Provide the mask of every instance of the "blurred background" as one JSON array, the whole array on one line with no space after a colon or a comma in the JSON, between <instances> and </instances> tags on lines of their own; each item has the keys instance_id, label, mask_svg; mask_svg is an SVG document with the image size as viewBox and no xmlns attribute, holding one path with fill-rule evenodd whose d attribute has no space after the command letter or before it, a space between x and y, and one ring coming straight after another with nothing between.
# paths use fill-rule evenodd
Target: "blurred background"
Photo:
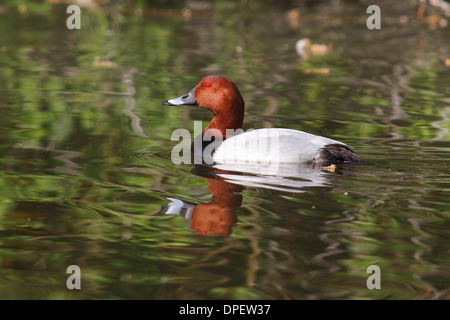
<instances>
[{"instance_id":1,"label":"blurred background","mask_svg":"<svg viewBox=\"0 0 450 320\"><path fill-rule=\"evenodd\" d=\"M420 1L287 1L219 0L215 1L1 0L0 13L0 299L450 299L449 246L448 248L450 172L450 3L438 0ZM193 120L202 120L205 127L212 116L206 109L162 106L162 101L179 96L191 89L207 74L223 74L236 82L247 104L244 128L285 127L325 136L349 143L368 164L340 172L303 171L280 182L245 173L245 179L265 179L263 184L245 183L218 170L171 163L171 149L179 142L171 141L171 133L178 128L193 130ZM81 270L81 290L69 290L66 285L68 265L78 265ZM74 3L80 7L81 29L68 30L66 8ZM381 268L381 290L369 290L366 285L370 264ZM381 29L367 29L368 6L379 5Z\"/></svg>"}]
</instances>

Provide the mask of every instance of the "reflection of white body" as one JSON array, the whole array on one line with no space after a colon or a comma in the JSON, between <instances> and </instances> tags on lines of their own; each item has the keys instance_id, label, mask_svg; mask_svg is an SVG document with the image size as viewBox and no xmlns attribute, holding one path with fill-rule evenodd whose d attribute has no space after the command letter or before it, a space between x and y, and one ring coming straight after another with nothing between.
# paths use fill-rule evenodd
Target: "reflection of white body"
<instances>
[{"instance_id":1,"label":"reflection of white body","mask_svg":"<svg viewBox=\"0 0 450 320\"><path fill-rule=\"evenodd\" d=\"M214 168L228 171L225 173L218 172L217 175L226 181L231 183L245 186L262 188L281 191L297 193L305 192L304 187L323 186L327 185L328 179L327 177L328 173L314 169L310 166L296 164L280 163L277 167L277 171L274 175L274 165L269 165L239 164L228 165L224 164L215 164Z\"/></svg>"}]
</instances>

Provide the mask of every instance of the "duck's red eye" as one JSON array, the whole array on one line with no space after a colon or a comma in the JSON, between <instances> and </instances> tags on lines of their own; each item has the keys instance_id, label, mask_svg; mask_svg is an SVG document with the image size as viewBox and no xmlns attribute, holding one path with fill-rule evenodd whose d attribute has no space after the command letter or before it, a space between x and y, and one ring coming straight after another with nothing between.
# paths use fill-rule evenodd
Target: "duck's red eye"
<instances>
[{"instance_id":1,"label":"duck's red eye","mask_svg":"<svg viewBox=\"0 0 450 320\"><path fill-rule=\"evenodd\" d=\"M205 87L209 88L213 86L212 85L211 83L206 83Z\"/></svg>"}]
</instances>

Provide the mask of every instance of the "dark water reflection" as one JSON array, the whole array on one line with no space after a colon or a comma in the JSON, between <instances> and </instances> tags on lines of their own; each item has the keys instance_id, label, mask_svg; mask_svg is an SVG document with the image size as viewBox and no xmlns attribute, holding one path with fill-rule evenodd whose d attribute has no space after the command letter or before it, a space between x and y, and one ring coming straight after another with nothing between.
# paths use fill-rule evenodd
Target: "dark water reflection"
<instances>
[{"instance_id":1,"label":"dark water reflection","mask_svg":"<svg viewBox=\"0 0 450 320\"><path fill-rule=\"evenodd\" d=\"M450 29L417 22L417 7L408 3L382 3L382 30L370 31L365 27L367 3L337 2L308 6L291 2L285 5L247 1L220 6L220 2L206 11L151 8L136 12L115 7L108 10L83 9L82 30L70 31L65 28L65 6L54 5L19 8L0 6L0 298L69 299L109 298L130 299L449 299L448 196L450 189L449 135L450 87ZM160 102L184 92L208 73L221 73L235 80L246 101L245 128L285 127L323 135L349 143L369 165L359 166L347 174L320 171L304 172L282 179L257 174L201 170L190 165L173 165L171 133L178 128L193 129L193 120L210 121L211 115L203 109L162 107ZM302 37L329 47L332 53L301 60L295 51L295 42ZM82 268L82 290L67 290L67 266L75 264ZM381 290L369 290L366 285L369 265L381 267ZM426 16L446 14L429 7Z\"/></svg>"}]
</instances>

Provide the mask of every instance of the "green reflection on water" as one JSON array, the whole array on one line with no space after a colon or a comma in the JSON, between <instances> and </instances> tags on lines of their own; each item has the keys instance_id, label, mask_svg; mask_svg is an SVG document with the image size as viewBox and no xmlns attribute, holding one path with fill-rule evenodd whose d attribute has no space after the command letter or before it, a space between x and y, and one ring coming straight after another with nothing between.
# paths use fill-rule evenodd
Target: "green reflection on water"
<instances>
[{"instance_id":1,"label":"green reflection on water","mask_svg":"<svg viewBox=\"0 0 450 320\"><path fill-rule=\"evenodd\" d=\"M6 299L22 298L45 299L137 298L154 299L403 299L448 298L448 248L447 244L449 175L449 69L442 61L450 56L449 29L431 30L414 22L415 8L400 6L384 11L389 18L380 33L369 34L357 12L365 13L365 5L343 4L333 9L331 4L300 8L303 17L298 27L285 17L294 4L281 7L268 1L258 5L250 0L248 7L218 1L210 11L180 11L185 4L177 2L170 6L136 4L143 15L115 6L111 10L83 9L82 31L66 30L64 6L25 2L26 12L10 1L0 9L0 235L0 297ZM171 197L195 205L215 205L210 179L194 174L192 165L174 165L170 159L172 131L178 128L193 129L193 120L210 121L211 115L204 110L161 106L161 102L191 89L203 75L211 73L223 73L236 81L246 101L246 128L277 126L302 130L343 140L354 146L362 158L374 165L358 167L353 175L325 174L325 183L294 193L246 186L242 193L242 205L229 213L231 235L208 236L192 231L186 219L160 213ZM294 44L301 36L333 46L333 53L303 61L295 53ZM82 269L82 290L77 292L66 289L66 268L75 263ZM365 286L367 265L378 264L382 271L382 290L370 291ZM404 13L411 19L408 26L399 26L397 18ZM329 75L304 72L319 68L328 69Z\"/></svg>"}]
</instances>

